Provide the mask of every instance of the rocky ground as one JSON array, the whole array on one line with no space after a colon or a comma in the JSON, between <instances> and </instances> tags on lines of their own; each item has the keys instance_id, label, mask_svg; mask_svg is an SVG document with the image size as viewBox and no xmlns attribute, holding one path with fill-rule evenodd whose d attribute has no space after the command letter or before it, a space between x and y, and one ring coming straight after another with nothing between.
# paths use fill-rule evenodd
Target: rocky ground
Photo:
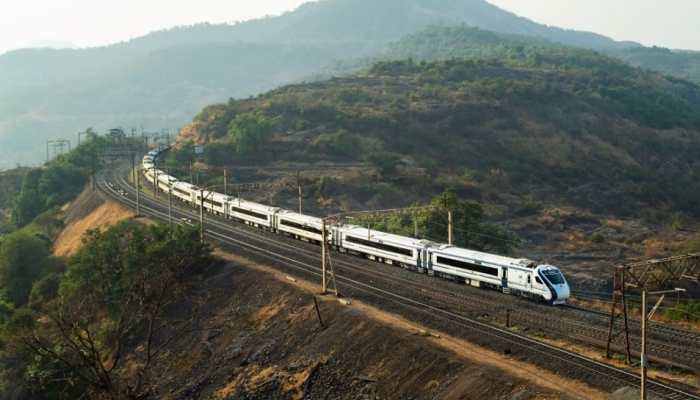
<instances>
[{"instance_id":1,"label":"rocky ground","mask_svg":"<svg viewBox=\"0 0 700 400\"><path fill-rule=\"evenodd\" d=\"M375 310L358 304L344 305L330 298L318 297L321 322L314 306L314 288L254 265L242 266L243 261L221 264L194 292L204 296L198 316L201 330L181 335L155 370L157 397L165 399L485 399L520 399L600 398L600 394L574 382L567 382L544 371L534 370L504 356L470 346L444 345L445 339Z\"/></svg>"}]
</instances>

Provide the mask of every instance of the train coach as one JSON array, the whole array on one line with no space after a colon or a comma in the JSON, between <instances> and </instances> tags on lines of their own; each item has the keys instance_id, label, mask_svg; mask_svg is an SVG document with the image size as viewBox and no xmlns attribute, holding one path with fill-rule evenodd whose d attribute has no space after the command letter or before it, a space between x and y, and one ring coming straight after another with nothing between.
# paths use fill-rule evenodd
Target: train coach
<instances>
[{"instance_id":1,"label":"train coach","mask_svg":"<svg viewBox=\"0 0 700 400\"><path fill-rule=\"evenodd\" d=\"M323 222L321 218L314 217L285 210L279 210L274 216L274 226L276 231L298 239L320 244L322 240L322 226Z\"/></svg>"},{"instance_id":2,"label":"train coach","mask_svg":"<svg viewBox=\"0 0 700 400\"><path fill-rule=\"evenodd\" d=\"M388 233L353 225L340 225L332 228L332 245L341 252L348 252L358 254L379 262L410 268L417 269L422 267L421 255L425 256L423 251L426 247L427 241Z\"/></svg>"},{"instance_id":3,"label":"train coach","mask_svg":"<svg viewBox=\"0 0 700 400\"><path fill-rule=\"evenodd\" d=\"M274 217L280 209L278 208L247 201L237 198L238 199L233 199L229 205L229 217L243 222L244 223L255 227L274 231Z\"/></svg>"},{"instance_id":4,"label":"train coach","mask_svg":"<svg viewBox=\"0 0 700 400\"><path fill-rule=\"evenodd\" d=\"M542 300L553 304L564 304L571 293L569 285L558 268L545 264L539 265L532 260L506 257L379 231L358 226L341 224L329 227L327 241L336 251L353 254L377 261L460 282L473 286L494 288L505 292ZM237 220L246 224L313 243L321 244L323 219L232 197L215 192L203 190L196 186L179 180L157 169L155 164L159 151L151 151L144 158L142 163L144 175L149 182L157 182L159 188L165 192L172 190L172 194L180 200L194 207L202 206L208 212Z\"/></svg>"}]
</instances>

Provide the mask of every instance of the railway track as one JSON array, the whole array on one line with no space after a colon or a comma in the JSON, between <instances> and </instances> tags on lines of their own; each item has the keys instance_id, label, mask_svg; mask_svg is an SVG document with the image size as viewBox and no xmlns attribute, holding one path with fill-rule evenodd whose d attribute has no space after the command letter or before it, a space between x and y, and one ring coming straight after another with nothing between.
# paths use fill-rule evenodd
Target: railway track
<instances>
[{"instance_id":1,"label":"railway track","mask_svg":"<svg viewBox=\"0 0 700 400\"><path fill-rule=\"evenodd\" d=\"M537 331L546 336L566 339L587 345L606 348L608 329L608 317L582 310L555 308L512 296L504 296L494 291L483 291L422 275L404 271L395 267L341 254L334 254L334 264L340 273L356 276L363 275L363 279L374 280L381 278L396 291L412 296L419 296L443 308L470 315L489 322L503 325L508 318L513 325ZM700 335L693 333L657 325L650 328L648 338L648 353L651 361L688 370L700 371ZM316 262L319 257L318 246L253 229L209 214L206 223L245 236L247 240L253 240L260 245L273 246L283 251L293 251L297 257L303 257L306 262ZM639 348L639 323L631 320L631 349ZM119 174L116 179L120 186L128 189L133 196L136 190ZM612 346L613 350L625 351L621 336ZM184 211L191 212L191 208L187 206ZM633 355L639 354L633 350Z\"/></svg>"},{"instance_id":2,"label":"railway track","mask_svg":"<svg viewBox=\"0 0 700 400\"><path fill-rule=\"evenodd\" d=\"M558 372L566 371L573 376L583 376L587 382L597 382L596 386L611 389L617 386L636 386L639 379L637 375L550 345L479 320L472 315L480 312L478 307L472 307L479 298L468 296L458 299L445 290L441 291L425 283L410 282L417 291L406 292L407 279L381 271L374 265L371 271L352 265L354 271L350 271L345 259L333 262L336 266L336 278L343 288L352 292L353 297L368 299L373 303L390 301L394 307L410 309L438 325L451 324L454 331L463 332L466 328L471 336L489 347L507 349L517 348L520 355L530 354L550 368L555 364ZM283 239L280 243L269 235L242 227L238 228L208 216L207 235L213 239L256 257L261 257L310 276L320 276L316 252L313 259L309 259L311 249L296 242L287 244ZM700 399L700 396L657 382L651 382L650 391L661 398L670 399ZM167 210L160 204L144 196L143 210L151 216L167 220ZM133 206L133 200L118 193L101 179L100 186L103 191L120 201ZM192 218L191 213L176 209L172 214L177 218ZM122 178L116 177L123 190L134 190ZM482 308L491 304L480 298ZM384 278L381 287L373 282Z\"/></svg>"}]
</instances>

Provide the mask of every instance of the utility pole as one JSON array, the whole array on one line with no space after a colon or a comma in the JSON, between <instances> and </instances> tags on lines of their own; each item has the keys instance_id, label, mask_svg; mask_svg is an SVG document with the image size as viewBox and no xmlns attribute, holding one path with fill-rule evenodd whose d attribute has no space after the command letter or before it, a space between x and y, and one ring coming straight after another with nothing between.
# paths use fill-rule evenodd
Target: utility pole
<instances>
[{"instance_id":1,"label":"utility pole","mask_svg":"<svg viewBox=\"0 0 700 400\"><path fill-rule=\"evenodd\" d=\"M418 228L417 213L414 212L413 214L414 232L414 238L418 238Z\"/></svg>"},{"instance_id":2,"label":"utility pole","mask_svg":"<svg viewBox=\"0 0 700 400\"><path fill-rule=\"evenodd\" d=\"M647 376L647 369L648 365L647 358L647 345L646 341L648 321L652 318L654 314L664 300L665 294L677 292L676 293L684 292L686 289L677 288L670 290L648 293L646 288L643 288L641 294L642 294L641 315L641 338L640 361L640 375L641 379L640 390L640 396L641 400L647 400L647 394L646 386ZM647 314L647 294L660 295L661 296L649 314Z\"/></svg>"},{"instance_id":3,"label":"utility pole","mask_svg":"<svg viewBox=\"0 0 700 400\"><path fill-rule=\"evenodd\" d=\"M449 245L453 245L453 217L452 210L448 209L447 211L448 217L448 243Z\"/></svg>"},{"instance_id":4,"label":"utility pole","mask_svg":"<svg viewBox=\"0 0 700 400\"><path fill-rule=\"evenodd\" d=\"M302 189L300 173L298 170L297 175L298 197L298 204L299 214L303 214L302 209Z\"/></svg>"},{"instance_id":5,"label":"utility pole","mask_svg":"<svg viewBox=\"0 0 700 400\"><path fill-rule=\"evenodd\" d=\"M223 171L224 175L224 192L225 196L228 196L228 181L227 170L225 167Z\"/></svg>"},{"instance_id":6,"label":"utility pole","mask_svg":"<svg viewBox=\"0 0 700 400\"><path fill-rule=\"evenodd\" d=\"M135 181L136 187L136 217L140 217L140 172L139 174L137 170L136 177L136 183Z\"/></svg>"},{"instance_id":7,"label":"utility pole","mask_svg":"<svg viewBox=\"0 0 700 400\"><path fill-rule=\"evenodd\" d=\"M136 165L135 157L135 153L131 153L131 172L132 182L135 182L135 163Z\"/></svg>"},{"instance_id":8,"label":"utility pole","mask_svg":"<svg viewBox=\"0 0 700 400\"><path fill-rule=\"evenodd\" d=\"M640 362L641 374L640 372L641 380L641 385L640 389L641 395L641 400L647 400L646 389L647 371L646 348L647 315L646 311L647 301L647 292L644 288L642 291L642 296L641 315L642 319L641 324L641 351Z\"/></svg>"},{"instance_id":9,"label":"utility pole","mask_svg":"<svg viewBox=\"0 0 700 400\"><path fill-rule=\"evenodd\" d=\"M322 273L322 293L325 294L327 293L326 270L326 234L327 236L326 229L326 220L322 218L321 241L321 255L322 261L321 259Z\"/></svg>"},{"instance_id":10,"label":"utility pole","mask_svg":"<svg viewBox=\"0 0 700 400\"><path fill-rule=\"evenodd\" d=\"M204 233L204 190L200 188L200 240L203 244L205 240Z\"/></svg>"},{"instance_id":11,"label":"utility pole","mask_svg":"<svg viewBox=\"0 0 700 400\"><path fill-rule=\"evenodd\" d=\"M152 170L153 170L153 181L155 198L158 199L158 194L157 175L157 171L155 167L155 162L154 162Z\"/></svg>"},{"instance_id":12,"label":"utility pole","mask_svg":"<svg viewBox=\"0 0 700 400\"><path fill-rule=\"evenodd\" d=\"M192 161L190 161L189 164L190 183L190 184L194 184L193 173L193 168Z\"/></svg>"},{"instance_id":13,"label":"utility pole","mask_svg":"<svg viewBox=\"0 0 700 400\"><path fill-rule=\"evenodd\" d=\"M168 204L168 213L169 229L172 235L173 224L172 215L172 205L173 207L172 200L172 184L171 184L169 189Z\"/></svg>"}]
</instances>

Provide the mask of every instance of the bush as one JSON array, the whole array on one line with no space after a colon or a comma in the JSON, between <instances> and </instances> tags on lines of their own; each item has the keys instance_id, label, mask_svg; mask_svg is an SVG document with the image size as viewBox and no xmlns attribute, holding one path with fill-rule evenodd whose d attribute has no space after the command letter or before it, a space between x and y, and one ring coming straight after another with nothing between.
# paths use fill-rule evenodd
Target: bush
<instances>
[{"instance_id":1,"label":"bush","mask_svg":"<svg viewBox=\"0 0 700 400\"><path fill-rule=\"evenodd\" d=\"M589 240L593 243L600 244L604 243L605 241L606 240L604 235L600 233L594 233L590 238Z\"/></svg>"},{"instance_id":2,"label":"bush","mask_svg":"<svg viewBox=\"0 0 700 400\"><path fill-rule=\"evenodd\" d=\"M700 322L700 301L692 301L688 303L676 305L674 308L667 310L665 314L667 318L672 320L694 322Z\"/></svg>"}]
</instances>

